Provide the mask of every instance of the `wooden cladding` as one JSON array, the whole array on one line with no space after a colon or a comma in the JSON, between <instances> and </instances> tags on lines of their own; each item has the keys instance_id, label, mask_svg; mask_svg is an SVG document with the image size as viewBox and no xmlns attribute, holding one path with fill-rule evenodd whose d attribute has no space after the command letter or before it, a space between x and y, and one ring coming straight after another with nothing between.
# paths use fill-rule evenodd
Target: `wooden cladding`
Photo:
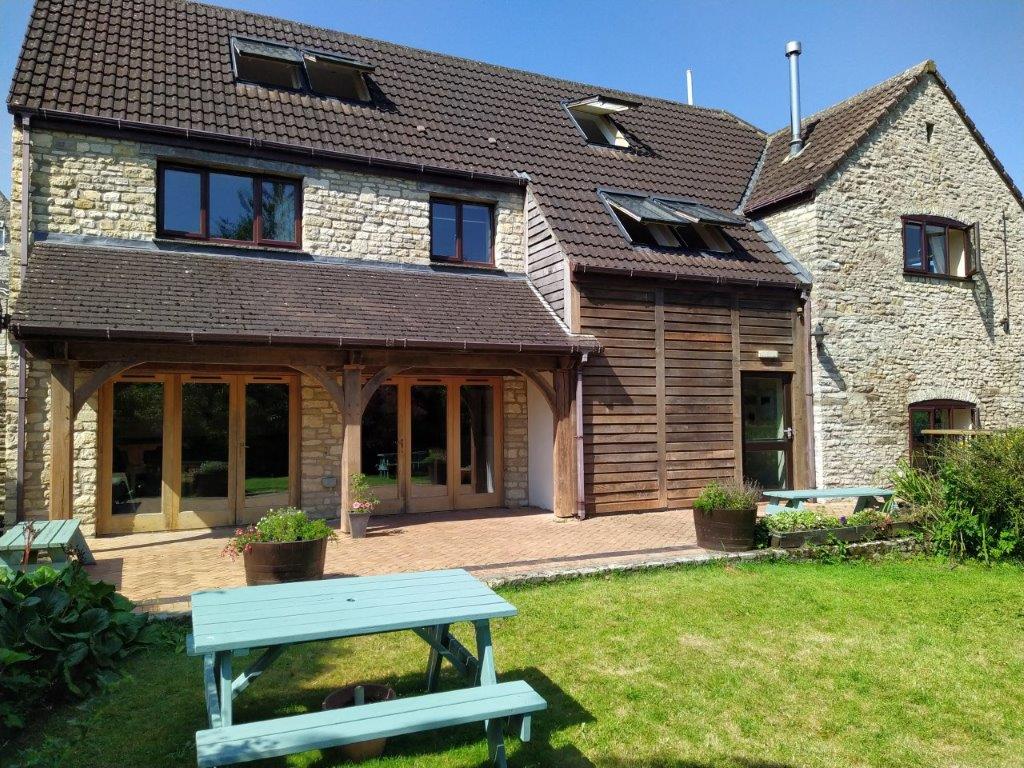
<instances>
[{"instance_id":1,"label":"wooden cladding","mask_svg":"<svg viewBox=\"0 0 1024 768\"><path fill-rule=\"evenodd\" d=\"M565 319L565 256L559 244L545 220L539 207L531 194L527 196L526 214L528 265L528 273L531 280L556 314Z\"/></svg>"},{"instance_id":2,"label":"wooden cladding","mask_svg":"<svg viewBox=\"0 0 1024 768\"><path fill-rule=\"evenodd\" d=\"M794 294L760 292L752 296L723 290L681 289L672 285L589 279L580 283L580 331L596 336L604 349L585 366L583 395L586 500L589 512L619 512L689 506L709 480L737 478L741 473L740 380L741 371L795 371L799 322L796 314L797 300ZM757 353L768 351L770 359L762 360Z\"/></svg>"}]
</instances>

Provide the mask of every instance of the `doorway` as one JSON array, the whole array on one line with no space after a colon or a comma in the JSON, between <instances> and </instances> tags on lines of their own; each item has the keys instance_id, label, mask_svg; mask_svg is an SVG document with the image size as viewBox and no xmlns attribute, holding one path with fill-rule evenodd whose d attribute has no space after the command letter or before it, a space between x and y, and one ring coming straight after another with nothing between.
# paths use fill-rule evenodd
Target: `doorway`
<instances>
[{"instance_id":1,"label":"doorway","mask_svg":"<svg viewBox=\"0 0 1024 768\"><path fill-rule=\"evenodd\" d=\"M167 373L148 375L126 375L104 386L99 393L99 443L100 455L97 522L100 533L193 529L253 523L270 509L298 504L299 389L295 375Z\"/></svg>"},{"instance_id":2,"label":"doorway","mask_svg":"<svg viewBox=\"0 0 1024 768\"><path fill-rule=\"evenodd\" d=\"M420 512L500 506L502 502L501 419L501 379L496 377L445 376L441 377L397 377L382 385L368 403L363 415L361 467L381 502L380 512Z\"/></svg>"},{"instance_id":3,"label":"doorway","mask_svg":"<svg viewBox=\"0 0 1024 768\"><path fill-rule=\"evenodd\" d=\"M787 374L742 374L742 471L744 479L755 482L764 490L783 490L792 488L793 474L792 450L794 433L792 426L791 390L791 376Z\"/></svg>"}]
</instances>

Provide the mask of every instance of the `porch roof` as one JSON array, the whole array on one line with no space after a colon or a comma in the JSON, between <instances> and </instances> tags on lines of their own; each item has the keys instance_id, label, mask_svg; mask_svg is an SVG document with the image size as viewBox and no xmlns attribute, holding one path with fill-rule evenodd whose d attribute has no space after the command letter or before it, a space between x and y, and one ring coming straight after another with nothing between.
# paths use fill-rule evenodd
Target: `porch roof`
<instances>
[{"instance_id":1,"label":"porch roof","mask_svg":"<svg viewBox=\"0 0 1024 768\"><path fill-rule=\"evenodd\" d=\"M524 277L447 267L371 266L256 250L227 255L160 247L144 242L135 247L42 241L33 247L24 284L14 308L11 329L21 339L82 339L307 345L350 348L373 347L572 353L597 346L593 339L568 333Z\"/></svg>"}]
</instances>

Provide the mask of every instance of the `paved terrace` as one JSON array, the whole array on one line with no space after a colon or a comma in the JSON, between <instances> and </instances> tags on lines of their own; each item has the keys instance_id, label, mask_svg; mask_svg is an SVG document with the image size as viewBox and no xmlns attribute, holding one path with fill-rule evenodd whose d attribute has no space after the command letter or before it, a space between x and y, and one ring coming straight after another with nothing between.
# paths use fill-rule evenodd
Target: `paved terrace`
<instances>
[{"instance_id":1,"label":"paved terrace","mask_svg":"<svg viewBox=\"0 0 1024 768\"><path fill-rule=\"evenodd\" d=\"M583 521L556 522L551 513L534 509L496 510L374 517L366 539L356 541L342 535L337 544L328 544L325 576L364 575L403 571L461 567L486 580L533 574L704 557L708 553L696 545L691 513L685 510L596 517ZM245 585L242 561L233 562L220 554L233 529L214 530L118 535L89 540L98 564L87 569L93 576L116 584L119 590L147 610L159 612L188 611L190 593L200 589Z\"/></svg>"}]
</instances>

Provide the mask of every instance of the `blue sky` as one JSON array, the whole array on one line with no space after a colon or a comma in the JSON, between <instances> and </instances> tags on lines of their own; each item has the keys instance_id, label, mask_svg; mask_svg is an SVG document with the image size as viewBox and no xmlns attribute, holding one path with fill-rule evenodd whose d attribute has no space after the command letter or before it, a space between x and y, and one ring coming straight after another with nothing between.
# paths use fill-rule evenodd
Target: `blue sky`
<instances>
[{"instance_id":1,"label":"blue sky","mask_svg":"<svg viewBox=\"0 0 1024 768\"><path fill-rule=\"evenodd\" d=\"M728 110L768 131L783 127L788 121L788 78L783 46L788 39L800 39L805 47L801 62L803 108L807 115L931 57L1019 186L1024 178L1024 0L872 0L772 2L765 0L635 0L625 3L620 0L376 0L291 0L223 0L219 3L427 49L665 98L685 100L684 69L694 69L696 103ZM9 84L31 5L30 0L0 0L0 79ZM0 190L10 190L10 141L0 140ZM3 111L2 137L10 136L10 116Z\"/></svg>"}]
</instances>

